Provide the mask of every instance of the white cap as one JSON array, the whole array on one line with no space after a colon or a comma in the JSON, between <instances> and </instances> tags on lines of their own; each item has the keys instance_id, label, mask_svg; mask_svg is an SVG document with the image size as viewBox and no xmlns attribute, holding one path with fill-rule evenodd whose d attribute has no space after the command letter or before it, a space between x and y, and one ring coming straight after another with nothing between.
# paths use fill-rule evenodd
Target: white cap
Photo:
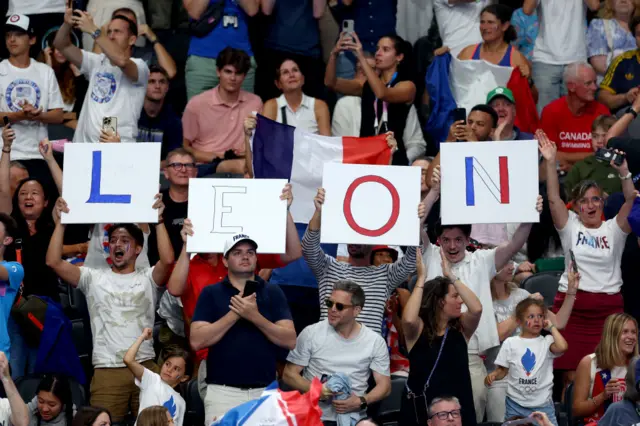
<instances>
[{"instance_id":1,"label":"white cap","mask_svg":"<svg viewBox=\"0 0 640 426\"><path fill-rule=\"evenodd\" d=\"M225 243L223 255L225 257L227 257L228 252L232 250L236 245L242 242L247 242L251 243L256 250L258 247L257 243L253 239L247 235L242 233L233 235L230 239L228 239Z\"/></svg>"},{"instance_id":2,"label":"white cap","mask_svg":"<svg viewBox=\"0 0 640 426\"><path fill-rule=\"evenodd\" d=\"M17 29L26 32L31 35L35 34L34 33L34 29L30 26L30 19L28 16L19 14L13 14L7 19L5 26L5 32L8 31Z\"/></svg>"}]
</instances>

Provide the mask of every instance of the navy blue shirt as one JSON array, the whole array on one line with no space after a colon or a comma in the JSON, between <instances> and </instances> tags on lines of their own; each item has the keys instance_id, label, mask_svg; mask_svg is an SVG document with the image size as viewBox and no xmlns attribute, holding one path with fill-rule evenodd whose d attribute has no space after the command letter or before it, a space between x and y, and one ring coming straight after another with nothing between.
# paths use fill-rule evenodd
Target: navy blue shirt
<instances>
[{"instance_id":1,"label":"navy blue shirt","mask_svg":"<svg viewBox=\"0 0 640 426\"><path fill-rule=\"evenodd\" d=\"M138 131L137 142L158 142L162 143L161 152L161 160L165 160L168 153L172 150L183 146L183 132L182 121L174 111L170 105L165 103L159 114L155 117L149 117L143 107L138 124Z\"/></svg>"},{"instance_id":2,"label":"navy blue shirt","mask_svg":"<svg viewBox=\"0 0 640 426\"><path fill-rule=\"evenodd\" d=\"M310 57L320 57L321 52L319 35L318 22L313 15L313 0L276 0L274 8L270 17L270 22L265 40L265 46L271 49L300 55Z\"/></svg>"},{"instance_id":3,"label":"navy blue shirt","mask_svg":"<svg viewBox=\"0 0 640 426\"><path fill-rule=\"evenodd\" d=\"M377 49L377 42L384 36L396 33L396 22L397 0L357 0L350 6L345 6L342 0L338 0L338 4L331 9L342 30L342 20L350 19L354 20L355 31L362 44L365 51L375 53Z\"/></svg>"},{"instance_id":4,"label":"navy blue shirt","mask_svg":"<svg viewBox=\"0 0 640 426\"><path fill-rule=\"evenodd\" d=\"M625 94L631 89L640 85L640 49L625 52L614 59L608 68L603 80L600 85L600 89L608 91L613 94ZM621 108L627 108L626 104ZM621 109L617 108L613 113Z\"/></svg>"},{"instance_id":5,"label":"navy blue shirt","mask_svg":"<svg viewBox=\"0 0 640 426\"><path fill-rule=\"evenodd\" d=\"M276 379L276 358L279 347L274 344L252 323L241 318L228 330L219 342L208 349L206 383L236 387L265 387ZM204 287L198 299L192 322L202 321L213 323L219 320L228 313L231 297L239 294L238 290L232 286L227 276L222 282ZM258 288L256 292L258 310L266 319L273 323L283 320L292 320L286 297L278 285L267 283L257 276Z\"/></svg>"},{"instance_id":6,"label":"navy blue shirt","mask_svg":"<svg viewBox=\"0 0 640 426\"><path fill-rule=\"evenodd\" d=\"M530 133L526 132L522 132L520 129L515 126L514 127L515 136L513 140L534 140L534 135Z\"/></svg>"}]
</instances>

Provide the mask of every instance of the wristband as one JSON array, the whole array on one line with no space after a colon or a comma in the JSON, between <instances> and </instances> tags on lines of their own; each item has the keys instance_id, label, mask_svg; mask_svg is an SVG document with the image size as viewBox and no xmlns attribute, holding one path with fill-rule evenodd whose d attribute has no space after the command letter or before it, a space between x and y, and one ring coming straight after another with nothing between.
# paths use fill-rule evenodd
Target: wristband
<instances>
[{"instance_id":1,"label":"wristband","mask_svg":"<svg viewBox=\"0 0 640 426\"><path fill-rule=\"evenodd\" d=\"M626 109L625 113L633 115L634 119L638 117L638 112L635 111L632 106L631 106Z\"/></svg>"},{"instance_id":2,"label":"wristband","mask_svg":"<svg viewBox=\"0 0 640 426\"><path fill-rule=\"evenodd\" d=\"M627 180L631 179L632 175L631 171L630 173L629 171L625 176L619 175L620 180Z\"/></svg>"},{"instance_id":3,"label":"wristband","mask_svg":"<svg viewBox=\"0 0 640 426\"><path fill-rule=\"evenodd\" d=\"M10 153L11 151L10 147L7 151L3 146L2 151L4 153Z\"/></svg>"}]
</instances>

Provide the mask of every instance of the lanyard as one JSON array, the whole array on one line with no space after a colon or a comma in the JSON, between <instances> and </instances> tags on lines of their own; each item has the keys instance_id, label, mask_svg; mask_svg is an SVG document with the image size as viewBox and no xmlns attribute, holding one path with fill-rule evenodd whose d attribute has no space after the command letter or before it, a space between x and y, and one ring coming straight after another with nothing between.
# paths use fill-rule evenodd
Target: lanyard
<instances>
[{"instance_id":1,"label":"lanyard","mask_svg":"<svg viewBox=\"0 0 640 426\"><path fill-rule=\"evenodd\" d=\"M388 110L387 112L388 107L387 102L382 101L382 109L383 109L380 121L380 123L378 117L378 105L377 107L378 98L376 97L374 101L374 133L379 135L380 128L383 123L388 121ZM395 72L392 77L390 81L386 86L387 88L391 87L391 86L397 77L398 72Z\"/></svg>"}]
</instances>

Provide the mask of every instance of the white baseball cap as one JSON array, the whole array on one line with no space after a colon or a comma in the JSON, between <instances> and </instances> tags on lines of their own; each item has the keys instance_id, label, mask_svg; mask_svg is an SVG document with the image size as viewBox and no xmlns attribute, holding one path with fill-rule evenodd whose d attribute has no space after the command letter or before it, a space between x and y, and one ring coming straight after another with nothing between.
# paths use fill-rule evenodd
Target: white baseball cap
<instances>
[{"instance_id":1,"label":"white baseball cap","mask_svg":"<svg viewBox=\"0 0 640 426\"><path fill-rule=\"evenodd\" d=\"M5 26L5 32L9 31L14 30L22 31L28 33L30 35L34 35L34 28L30 24L30 19L28 16L19 14L13 14L7 19Z\"/></svg>"},{"instance_id":2,"label":"white baseball cap","mask_svg":"<svg viewBox=\"0 0 640 426\"><path fill-rule=\"evenodd\" d=\"M248 242L253 245L253 249L257 250L258 246L256 242L252 238L247 235L242 233L239 233L234 235L229 239L225 242L223 257L227 257L228 252L232 250L236 245L242 242Z\"/></svg>"}]
</instances>

